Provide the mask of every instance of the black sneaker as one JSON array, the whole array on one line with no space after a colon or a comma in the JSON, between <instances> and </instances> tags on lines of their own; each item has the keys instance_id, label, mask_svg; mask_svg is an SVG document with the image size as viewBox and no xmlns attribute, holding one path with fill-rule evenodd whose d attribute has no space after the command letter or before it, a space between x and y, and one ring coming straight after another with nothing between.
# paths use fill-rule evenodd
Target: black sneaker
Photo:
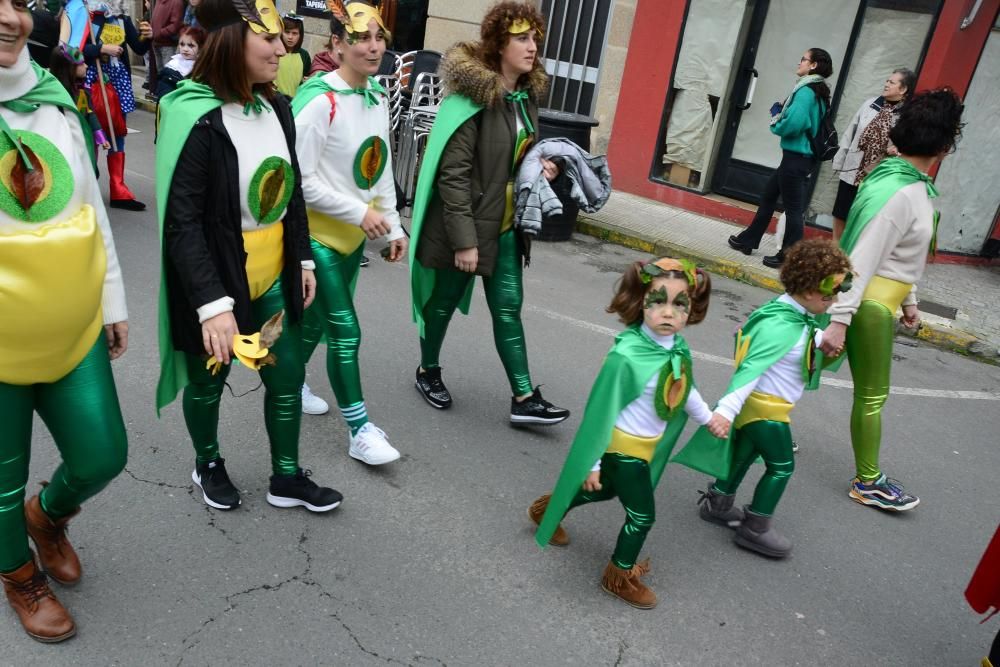
<instances>
[{"instance_id":1,"label":"black sneaker","mask_svg":"<svg viewBox=\"0 0 1000 667\"><path fill-rule=\"evenodd\" d=\"M205 503L214 508L222 510L233 510L241 504L240 494L231 481L225 467L225 460L221 458L204 464L197 464L191 476L194 483L201 489Z\"/></svg>"},{"instance_id":2,"label":"black sneaker","mask_svg":"<svg viewBox=\"0 0 1000 667\"><path fill-rule=\"evenodd\" d=\"M511 400L510 422L517 424L538 424L551 425L559 423L567 419L570 415L570 411L555 406L543 398L540 392L540 388L536 387L532 395L523 401L519 402L513 396Z\"/></svg>"},{"instance_id":3,"label":"black sneaker","mask_svg":"<svg viewBox=\"0 0 1000 667\"><path fill-rule=\"evenodd\" d=\"M295 475L271 475L269 491L266 497L268 503L276 507L287 508L302 506L313 512L326 512L334 509L340 505L343 499L342 494L331 488L321 487L308 478L312 475L312 470L304 470L300 468Z\"/></svg>"},{"instance_id":4,"label":"black sneaker","mask_svg":"<svg viewBox=\"0 0 1000 667\"><path fill-rule=\"evenodd\" d=\"M416 373L415 386L428 403L432 406L438 409L446 409L450 407L452 403L452 398L441 378L441 368L439 367L423 370L418 366Z\"/></svg>"},{"instance_id":5,"label":"black sneaker","mask_svg":"<svg viewBox=\"0 0 1000 667\"><path fill-rule=\"evenodd\" d=\"M360 262L360 266L363 267L368 267L370 264L370 259L367 255L363 254L361 259Z\"/></svg>"}]
</instances>

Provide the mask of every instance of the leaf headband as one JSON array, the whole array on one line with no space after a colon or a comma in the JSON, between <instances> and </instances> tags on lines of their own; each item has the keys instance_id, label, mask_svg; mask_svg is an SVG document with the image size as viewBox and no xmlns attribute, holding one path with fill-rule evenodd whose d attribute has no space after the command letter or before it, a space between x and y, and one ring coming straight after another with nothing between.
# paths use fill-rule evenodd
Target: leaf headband
<instances>
[{"instance_id":1,"label":"leaf headband","mask_svg":"<svg viewBox=\"0 0 1000 667\"><path fill-rule=\"evenodd\" d=\"M534 29L536 33L536 39L540 41L542 39L544 32L540 26L535 25L529 20L525 18L511 18L509 21L509 25L507 31L509 34L516 35L522 34Z\"/></svg>"},{"instance_id":2,"label":"leaf headband","mask_svg":"<svg viewBox=\"0 0 1000 667\"><path fill-rule=\"evenodd\" d=\"M644 263L639 271L639 275L642 283L647 285L652 282L653 278L672 272L679 272L684 274L690 286L693 287L697 285L697 269L695 263L686 259L661 258L651 262Z\"/></svg>"},{"instance_id":3,"label":"leaf headband","mask_svg":"<svg viewBox=\"0 0 1000 667\"><path fill-rule=\"evenodd\" d=\"M840 283L835 285L836 277L837 274L832 274L826 277L819 283L818 290L823 296L832 296L836 293L847 293L852 287L853 276L851 272L847 272Z\"/></svg>"},{"instance_id":4,"label":"leaf headband","mask_svg":"<svg viewBox=\"0 0 1000 667\"><path fill-rule=\"evenodd\" d=\"M209 33L214 32L230 25L237 24L241 20L247 23L250 29L257 34L267 34L276 35L282 33L283 25L273 0L232 0L233 7L239 15L238 19L224 22L209 29Z\"/></svg>"},{"instance_id":5,"label":"leaf headband","mask_svg":"<svg viewBox=\"0 0 1000 667\"><path fill-rule=\"evenodd\" d=\"M84 59L82 53L78 48L69 45L65 42L60 42L58 46L58 52L61 57L67 61L75 65L84 64Z\"/></svg>"},{"instance_id":6,"label":"leaf headband","mask_svg":"<svg viewBox=\"0 0 1000 667\"><path fill-rule=\"evenodd\" d=\"M344 3L344 0L326 0L327 7L335 19L345 27L348 40L352 42L355 40L355 35L361 35L368 32L368 25L373 19L383 31L388 31L377 8L365 2L357 1Z\"/></svg>"}]
</instances>

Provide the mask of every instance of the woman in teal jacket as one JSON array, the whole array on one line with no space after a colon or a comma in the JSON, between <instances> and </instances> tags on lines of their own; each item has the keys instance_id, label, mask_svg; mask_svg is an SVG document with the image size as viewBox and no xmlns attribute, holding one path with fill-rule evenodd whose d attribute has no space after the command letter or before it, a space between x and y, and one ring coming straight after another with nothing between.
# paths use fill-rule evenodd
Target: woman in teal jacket
<instances>
[{"instance_id":1,"label":"woman in teal jacket","mask_svg":"<svg viewBox=\"0 0 1000 667\"><path fill-rule=\"evenodd\" d=\"M759 208L750 226L739 234L729 237L729 246L748 255L757 248L771 220L779 194L784 201L786 220L785 233L779 253L763 258L763 265L776 268L784 262L785 251L802 238L808 179L815 165L811 139L817 132L823 115L830 105L830 90L825 80L833 74L832 60L828 52L819 48L810 48L801 58L796 71L799 78L786 101L773 107L770 131L781 138L782 160L766 185Z\"/></svg>"}]
</instances>

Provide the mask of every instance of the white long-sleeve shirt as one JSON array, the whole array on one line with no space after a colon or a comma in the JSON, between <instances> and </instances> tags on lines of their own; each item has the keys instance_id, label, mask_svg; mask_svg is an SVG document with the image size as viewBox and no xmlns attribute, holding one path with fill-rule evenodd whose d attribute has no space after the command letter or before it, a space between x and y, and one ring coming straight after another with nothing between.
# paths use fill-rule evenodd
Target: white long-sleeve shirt
<instances>
[{"instance_id":1,"label":"white long-sleeve shirt","mask_svg":"<svg viewBox=\"0 0 1000 667\"><path fill-rule=\"evenodd\" d=\"M661 436L667 427L667 422L659 417L655 409L654 398L659 379L659 373L652 376L641 395L626 406L619 415L615 424L615 428L632 435L643 438L651 438ZM685 412L700 425L708 424L712 416L711 410L696 388L692 387L684 407ZM643 323L642 331L662 347L669 350L673 348L675 335L659 336ZM600 470L600 459L592 466L592 471Z\"/></svg>"},{"instance_id":2,"label":"white long-sleeve shirt","mask_svg":"<svg viewBox=\"0 0 1000 667\"><path fill-rule=\"evenodd\" d=\"M0 105L0 114L12 129L32 132L47 139L68 163L70 174L53 174L57 178L73 178L72 192L66 205L48 220L28 223L10 214L0 207L0 244L6 236L32 234L37 238L37 253L45 253L45 228L57 225L77 214L83 205L90 205L95 211L106 254L106 267L102 295L103 323L108 324L124 321L128 318L123 280L109 221L89 155L92 148L92 140L86 136L73 114L51 105L43 105L32 113L18 113ZM14 65L8 68L0 68L0 102L17 99L30 91L37 82L37 76L31 67L27 49L23 49ZM0 312L0 317L16 316ZM51 271L59 271L59 266L52 266Z\"/></svg>"},{"instance_id":3,"label":"white long-sleeve shirt","mask_svg":"<svg viewBox=\"0 0 1000 667\"><path fill-rule=\"evenodd\" d=\"M303 194L308 208L352 225L360 226L369 206L382 215L392 228L386 240L391 241L405 236L396 207L395 185L393 175L388 103L383 97L375 107L366 107L364 96L356 94L335 94L335 109L326 95L317 95L296 116L296 148L302 179ZM372 137L379 137L385 147L385 168L372 188L361 188L355 180L354 172L358 154L364 142ZM334 70L323 75L324 81L336 90L351 88Z\"/></svg>"},{"instance_id":4,"label":"white long-sleeve shirt","mask_svg":"<svg viewBox=\"0 0 1000 667\"><path fill-rule=\"evenodd\" d=\"M841 296L829 311L832 321L849 325L860 304L868 284L874 275L913 285L902 305L916 305L916 285L924 271L933 231L934 210L922 180L902 188L891 197L860 234L850 255L854 278L851 290Z\"/></svg>"},{"instance_id":5,"label":"white long-sleeve shirt","mask_svg":"<svg viewBox=\"0 0 1000 667\"><path fill-rule=\"evenodd\" d=\"M740 412L746 400L754 390L779 397L793 404L801 398L805 388L802 369L805 350L809 329L808 325L803 325L802 333L798 341L789 352L755 380L724 396L717 405L716 412L732 422ZM806 309L793 299L789 294L785 293L777 299L792 306L802 314ZM823 330L818 330L813 343L818 346L822 343Z\"/></svg>"}]
</instances>

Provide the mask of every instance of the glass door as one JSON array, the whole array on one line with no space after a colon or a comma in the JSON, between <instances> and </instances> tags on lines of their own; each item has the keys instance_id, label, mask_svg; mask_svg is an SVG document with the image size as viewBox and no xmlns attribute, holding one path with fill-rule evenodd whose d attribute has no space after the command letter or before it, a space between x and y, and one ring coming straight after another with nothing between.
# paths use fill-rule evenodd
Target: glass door
<instances>
[{"instance_id":1,"label":"glass door","mask_svg":"<svg viewBox=\"0 0 1000 667\"><path fill-rule=\"evenodd\" d=\"M767 180L782 159L779 138L769 132L770 108L773 103L785 100L795 83L795 70L802 53L811 47L823 48L831 54L835 74L827 83L833 91L854 28L861 0L759 0L753 7L741 61L736 71L729 102L725 128L713 180L713 190L743 201L757 202Z\"/></svg>"}]
</instances>

